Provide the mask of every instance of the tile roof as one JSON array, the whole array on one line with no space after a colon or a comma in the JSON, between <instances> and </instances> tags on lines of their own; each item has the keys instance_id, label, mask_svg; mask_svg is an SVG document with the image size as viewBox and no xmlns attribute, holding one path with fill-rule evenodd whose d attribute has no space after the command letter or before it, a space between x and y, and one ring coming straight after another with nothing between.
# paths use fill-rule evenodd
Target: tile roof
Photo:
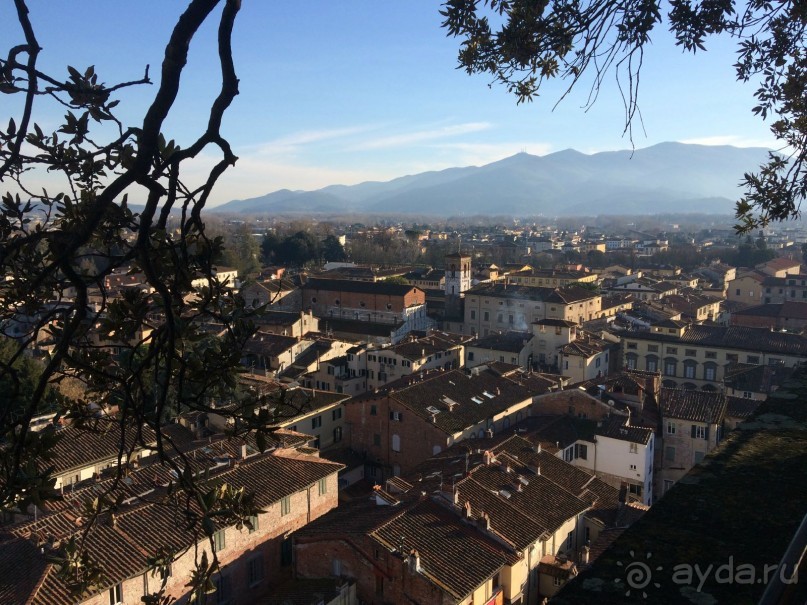
<instances>
[{"instance_id":1,"label":"tile roof","mask_svg":"<svg viewBox=\"0 0 807 605\"><path fill-rule=\"evenodd\" d=\"M245 344L243 350L245 353L249 353L269 358L278 356L287 351L300 342L299 338L274 334L258 330Z\"/></svg>"},{"instance_id":2,"label":"tile roof","mask_svg":"<svg viewBox=\"0 0 807 605\"><path fill-rule=\"evenodd\" d=\"M425 500L402 515L397 516L371 533L374 539L390 550L398 549L403 538L404 552L408 553L414 548L420 555L421 574L458 600L466 598L480 585L504 567L506 560L504 548L463 522L454 514L431 500Z\"/></svg>"},{"instance_id":3,"label":"tile roof","mask_svg":"<svg viewBox=\"0 0 807 605\"><path fill-rule=\"evenodd\" d=\"M65 496L65 500L41 511L39 519L6 527L6 537L0 537L0 602L49 604L61 605L75 602L66 585L53 573L54 569L45 556L52 546L73 536L84 535L87 552L102 568L105 582L102 589L143 573L149 568L148 557L162 547L182 547L192 545L201 534L190 531L184 511L168 506L161 497L171 477L166 466L155 464L130 471L108 497L119 500L116 514L105 513L88 529L81 521L84 500L113 487L110 480L88 484ZM236 488L243 487L255 493L257 506L265 507L307 487L343 468L341 464L287 450L254 455L233 464L225 463L210 468L210 485L226 482ZM192 465L208 465L194 455L186 457ZM211 450L207 462L216 461L212 444L200 446ZM220 442L231 450L240 449L237 445ZM136 496L149 493L147 501ZM42 553L34 541L44 544ZM25 566L15 565L15 561L25 561ZM195 514L201 514L192 503Z\"/></svg>"},{"instance_id":4,"label":"tile roof","mask_svg":"<svg viewBox=\"0 0 807 605\"><path fill-rule=\"evenodd\" d=\"M134 451L156 443L155 432L145 424L140 429L127 425L124 439L121 430L121 424L114 418L100 418L89 430L65 426L57 428L56 434L59 438L52 450L53 454L52 464L56 475L62 475L74 469L83 468L104 460L118 457L123 442L124 459L130 449Z\"/></svg>"},{"instance_id":5,"label":"tile roof","mask_svg":"<svg viewBox=\"0 0 807 605\"><path fill-rule=\"evenodd\" d=\"M519 353L527 347L534 336L531 332L512 331L508 331L503 333L491 333L486 336L481 336L466 344L467 347L473 347L498 351L503 351L513 353Z\"/></svg>"},{"instance_id":6,"label":"tile roof","mask_svg":"<svg viewBox=\"0 0 807 605\"><path fill-rule=\"evenodd\" d=\"M807 356L807 337L795 334L773 332L766 328L758 328L735 326L693 325L688 328L681 337L677 336L651 332L632 333L626 337L647 340L674 341L684 344L689 344L719 348L741 349L755 352L776 353L792 355Z\"/></svg>"},{"instance_id":7,"label":"tile roof","mask_svg":"<svg viewBox=\"0 0 807 605\"><path fill-rule=\"evenodd\" d=\"M739 316L764 317L790 319L807 319L807 302L791 301L789 300L782 303L772 303L759 305L736 311L732 314Z\"/></svg>"},{"instance_id":8,"label":"tile roof","mask_svg":"<svg viewBox=\"0 0 807 605\"><path fill-rule=\"evenodd\" d=\"M309 278L304 283L303 288L307 290L314 290L371 294L393 296L404 296L413 291L422 292L421 289L410 285L393 283L385 281L371 282L340 279L331 279Z\"/></svg>"},{"instance_id":9,"label":"tile roof","mask_svg":"<svg viewBox=\"0 0 807 605\"><path fill-rule=\"evenodd\" d=\"M390 398L411 410L418 416L430 423L434 417L433 425L446 433L453 434L475 425L515 405L531 402L532 394L528 389L489 370L468 373L462 369L428 375L423 381L418 381L398 389L394 388L395 382L388 385ZM439 413L433 414L428 408L438 409Z\"/></svg>"},{"instance_id":10,"label":"tile roof","mask_svg":"<svg viewBox=\"0 0 807 605\"><path fill-rule=\"evenodd\" d=\"M727 404L725 394L717 391L705 391L667 388L663 387L660 391L659 400L660 409L663 417L712 424L721 424L725 416Z\"/></svg>"},{"instance_id":11,"label":"tile roof","mask_svg":"<svg viewBox=\"0 0 807 605\"><path fill-rule=\"evenodd\" d=\"M597 435L614 439L647 445L649 442L654 432L651 428L632 426L627 417L619 415L610 415L596 431Z\"/></svg>"},{"instance_id":12,"label":"tile roof","mask_svg":"<svg viewBox=\"0 0 807 605\"><path fill-rule=\"evenodd\" d=\"M762 401L758 400L729 396L727 398L727 407L726 416L729 417L739 419L746 419L753 415L762 403Z\"/></svg>"}]
</instances>

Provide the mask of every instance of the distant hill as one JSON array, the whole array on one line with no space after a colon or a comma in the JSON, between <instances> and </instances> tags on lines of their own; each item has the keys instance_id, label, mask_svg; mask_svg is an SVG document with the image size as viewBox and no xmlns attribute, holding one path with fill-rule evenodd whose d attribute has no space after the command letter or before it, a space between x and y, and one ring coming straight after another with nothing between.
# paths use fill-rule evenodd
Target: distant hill
<instances>
[{"instance_id":1,"label":"distant hill","mask_svg":"<svg viewBox=\"0 0 807 605\"><path fill-rule=\"evenodd\" d=\"M738 185L744 173L755 170L767 157L768 149L664 143L643 149L585 154L570 149L543 156L522 153L479 167L454 168L401 177L387 182L367 182L351 186L333 185L314 191L279 190L256 198L232 201L209 210L215 212L252 214L293 213L318 214L351 213L387 213L448 216L498 214L525 215L622 215L699 212L732 213L735 201L742 193Z\"/></svg>"}]
</instances>

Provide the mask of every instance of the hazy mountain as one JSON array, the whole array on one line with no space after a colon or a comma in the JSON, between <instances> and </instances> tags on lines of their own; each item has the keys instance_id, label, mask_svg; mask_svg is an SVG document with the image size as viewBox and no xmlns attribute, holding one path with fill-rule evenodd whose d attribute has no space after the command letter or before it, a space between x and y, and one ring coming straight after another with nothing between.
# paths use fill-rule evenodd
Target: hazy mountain
<instances>
[{"instance_id":1,"label":"hazy mountain","mask_svg":"<svg viewBox=\"0 0 807 605\"><path fill-rule=\"evenodd\" d=\"M545 215L645 214L699 212L730 213L741 191L738 185L745 172L755 170L767 157L767 149L663 143L645 149L585 154L570 149L539 157L522 153L479 167L454 168L401 177L387 182L367 182L352 186L334 185L314 191L280 190L257 198L233 201L210 210L216 212L262 214L366 212L371 213L406 213L437 216L486 214Z\"/></svg>"}]
</instances>

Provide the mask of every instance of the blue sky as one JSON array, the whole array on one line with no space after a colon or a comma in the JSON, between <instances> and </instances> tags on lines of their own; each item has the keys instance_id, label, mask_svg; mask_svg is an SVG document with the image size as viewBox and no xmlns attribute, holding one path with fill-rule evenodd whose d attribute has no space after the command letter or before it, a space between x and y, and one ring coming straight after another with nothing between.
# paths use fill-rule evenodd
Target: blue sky
<instances>
[{"instance_id":1,"label":"blue sky","mask_svg":"<svg viewBox=\"0 0 807 605\"><path fill-rule=\"evenodd\" d=\"M539 156L571 147L587 153L631 147L623 133L624 107L611 77L594 107L584 112L587 89L584 85L552 111L563 89L562 83L548 87L537 101L521 105L486 76L470 76L456 68L457 41L446 37L440 26L439 3L392 0L296 0L292 2L244 0L235 29L234 53L241 91L225 118L223 130L240 160L220 181L211 203L257 196L282 188L314 189L330 184L352 184L456 166L481 165L523 151ZM751 114L753 85L739 85L733 77L734 46L730 40L710 40L707 52L692 57L673 45L670 35L659 30L646 52L639 98L644 124L633 129L637 148L668 140L746 146L774 146L767 125ZM153 78L158 77L165 43L184 3L177 0L82 0L76 1L30 0L31 18L43 49L40 66L62 74L66 63L81 69L94 64L102 80L109 83L140 78L147 63ZM184 146L205 126L208 104L216 92L215 26L211 21L196 37L175 110L164 131ZM157 86L144 87L121 94L120 116L128 123L138 123ZM8 44L23 41L8 1L0 3L0 38ZM44 128L55 126L63 110L43 103L36 117ZM17 100L0 96L0 123L15 114ZM192 170L199 177L216 160L214 156L202 157Z\"/></svg>"}]
</instances>

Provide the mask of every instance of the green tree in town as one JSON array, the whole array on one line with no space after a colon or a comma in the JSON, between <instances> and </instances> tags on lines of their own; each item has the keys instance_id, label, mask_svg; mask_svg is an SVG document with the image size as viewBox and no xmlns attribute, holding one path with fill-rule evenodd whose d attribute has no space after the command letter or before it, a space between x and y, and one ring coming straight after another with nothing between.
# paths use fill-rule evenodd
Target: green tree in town
<instances>
[{"instance_id":1,"label":"green tree in town","mask_svg":"<svg viewBox=\"0 0 807 605\"><path fill-rule=\"evenodd\" d=\"M19 512L56 496L50 458L56 430L32 431L30 420L48 406L80 430L92 430L99 412L90 402L114 402L120 410L107 422L121 434L120 457L123 463L113 469L119 482L136 447L143 447L142 426L156 431L177 410L210 411L210 396L235 389L241 348L254 329L242 303L231 297L214 278L214 265L222 254L223 240L207 235L201 214L220 175L237 160L221 130L223 115L239 91L230 41L241 0L190 0L173 27L151 102L139 123L128 127L115 115L120 96L128 87L153 83L148 69L135 81L107 85L92 66L58 73L46 69L45 51L26 0L13 0L19 32L0 55L0 93L19 101L5 106L18 108L0 130L0 334L15 337L0 342L0 512ZM240 523L256 512L251 500L224 488L213 492L191 473L183 454L170 454L170 438L158 441L156 456L177 474L170 502L195 540L212 540L215 522ZM182 149L164 131L179 91L180 81L194 39L206 21L216 21L218 90L195 140ZM100 589L100 562L86 553L81 540L63 546L54 559L59 575L69 581L77 599ZM106 279L114 272L140 274L148 287L112 298L107 295ZM215 553L210 560L197 557L189 590L206 587L219 565ZM202 153L219 158L204 179L194 185L189 181L187 167ZM88 509L84 535L116 504L101 492ZM64 111L64 120L53 127L38 117L49 103ZM78 399L55 397L53 386L64 381L80 386ZM43 171L61 179L47 191L35 185ZM120 354L112 355L96 344L98 339L119 344ZM263 435L247 405L243 422ZM126 427L134 427L141 436L128 444L123 437ZM39 364L31 360L43 341L49 345ZM130 193L146 203L136 211L127 203ZM223 326L222 336L210 335L210 324ZM164 602L161 594L148 596L151 602ZM202 514L184 516L193 507ZM191 285L202 278L205 288Z\"/></svg>"},{"instance_id":2,"label":"green tree in town","mask_svg":"<svg viewBox=\"0 0 807 605\"><path fill-rule=\"evenodd\" d=\"M756 104L752 111L762 119L771 119L770 127L784 154L770 152L768 161L756 172L744 174L745 196L736 203L737 230L746 233L771 222L799 217L801 205L807 194L807 12L802 0L751 0L739 5L731 1L673 0L663 4L657 0L542 0L445 0L441 10L447 35L460 38L459 66L471 74L483 72L516 96L518 103L534 99L547 81L558 77L568 83L566 94L581 81L589 87L588 105L595 102L605 77L615 75L625 106L625 130L630 133L638 113L637 101L644 51L658 27L667 27L673 33L677 45L690 52L705 51L711 36L728 36L737 41L737 61L731 66L738 80L753 85Z\"/></svg>"}]
</instances>

